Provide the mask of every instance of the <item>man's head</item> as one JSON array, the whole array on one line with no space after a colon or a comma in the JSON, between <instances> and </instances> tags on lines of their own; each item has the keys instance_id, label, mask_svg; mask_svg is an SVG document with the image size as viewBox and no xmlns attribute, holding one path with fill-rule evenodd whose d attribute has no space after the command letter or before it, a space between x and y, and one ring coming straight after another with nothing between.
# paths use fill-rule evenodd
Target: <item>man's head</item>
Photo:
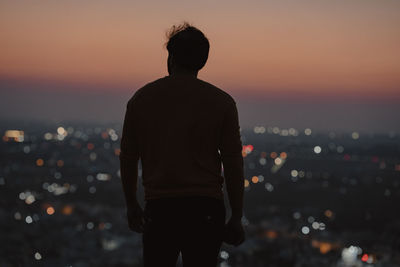
<instances>
[{"instance_id":1,"label":"man's head","mask_svg":"<svg viewBox=\"0 0 400 267\"><path fill-rule=\"evenodd\" d=\"M166 44L166 47L169 53L168 60L168 70L171 75L171 69L178 69L197 73L205 64L208 58L209 48L209 41L202 32L198 29L185 22L178 26L174 26L168 31L167 36L168 40Z\"/></svg>"}]
</instances>

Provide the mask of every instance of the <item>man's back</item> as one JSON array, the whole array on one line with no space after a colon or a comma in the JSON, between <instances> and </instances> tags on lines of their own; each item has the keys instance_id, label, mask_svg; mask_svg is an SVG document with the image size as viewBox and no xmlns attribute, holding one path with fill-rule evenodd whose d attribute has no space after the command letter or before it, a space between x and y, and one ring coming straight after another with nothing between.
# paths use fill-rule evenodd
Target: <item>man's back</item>
<instances>
[{"instance_id":1,"label":"man's back","mask_svg":"<svg viewBox=\"0 0 400 267\"><path fill-rule=\"evenodd\" d=\"M182 254L184 266L194 266L209 267L217 265L219 250L223 241L237 246L244 241L244 231L242 226L244 181L242 147L236 104L233 98L222 90L197 78L198 71L204 66L208 58L209 46L208 40L202 32L186 23L177 27L173 26L168 36L166 47L168 51L167 67L169 75L152 82L137 90L128 103L125 115L121 144L120 162L122 183L127 206L127 216L130 229L143 234L143 255L145 267L162 266L175 266L178 255ZM146 201L144 209L138 203L136 192L139 158L142 163L142 175ZM232 212L229 221L225 223L225 209L222 187L224 179ZM224 177L221 176L221 161L224 169Z\"/></svg>"},{"instance_id":2,"label":"man's back","mask_svg":"<svg viewBox=\"0 0 400 267\"><path fill-rule=\"evenodd\" d=\"M195 77L177 75L164 77L148 84L138 90L128 103L128 110L130 121L125 123L123 136L129 138L127 131L135 134L137 144L133 147L139 150L143 171L142 175L146 199L153 199L162 197L191 196L195 195L222 198L223 194L222 190L223 178L221 174L221 156L219 151L228 158L236 155L236 159L241 159L242 146L241 142L235 101L229 94L214 86ZM235 174L240 176L243 170L237 169Z\"/></svg>"}]
</instances>

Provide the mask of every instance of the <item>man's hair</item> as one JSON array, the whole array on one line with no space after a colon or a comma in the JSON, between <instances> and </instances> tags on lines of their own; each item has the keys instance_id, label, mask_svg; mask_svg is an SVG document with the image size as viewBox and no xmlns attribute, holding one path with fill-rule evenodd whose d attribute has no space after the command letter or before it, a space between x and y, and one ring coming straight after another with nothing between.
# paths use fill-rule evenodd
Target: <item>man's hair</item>
<instances>
[{"instance_id":1,"label":"man's hair","mask_svg":"<svg viewBox=\"0 0 400 267\"><path fill-rule=\"evenodd\" d=\"M185 22L178 26L174 25L167 33L167 40L166 47L170 55L172 55L175 63L179 66L185 69L196 71L200 70L205 64L208 58L209 48L209 42L205 35L201 31L195 27L186 22Z\"/></svg>"}]
</instances>

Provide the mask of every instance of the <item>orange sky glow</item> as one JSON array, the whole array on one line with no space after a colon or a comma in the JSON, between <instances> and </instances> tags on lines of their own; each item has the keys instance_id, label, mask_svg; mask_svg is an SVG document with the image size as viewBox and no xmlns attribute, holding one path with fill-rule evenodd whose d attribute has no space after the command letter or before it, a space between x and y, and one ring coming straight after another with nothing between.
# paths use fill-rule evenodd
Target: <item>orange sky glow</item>
<instances>
[{"instance_id":1,"label":"orange sky glow","mask_svg":"<svg viewBox=\"0 0 400 267\"><path fill-rule=\"evenodd\" d=\"M355 95L393 97L400 97L400 1L393 0L283 1L163 1L122 1L1 1L0 6L0 77L18 79L32 79L93 84L92 91L99 85L122 88L128 90L167 74L166 64L167 52L163 47L165 40L165 31L172 25L186 20L201 29L209 38L211 46L209 61L198 77L220 86L227 91L269 93L278 92L337 95Z\"/></svg>"}]
</instances>

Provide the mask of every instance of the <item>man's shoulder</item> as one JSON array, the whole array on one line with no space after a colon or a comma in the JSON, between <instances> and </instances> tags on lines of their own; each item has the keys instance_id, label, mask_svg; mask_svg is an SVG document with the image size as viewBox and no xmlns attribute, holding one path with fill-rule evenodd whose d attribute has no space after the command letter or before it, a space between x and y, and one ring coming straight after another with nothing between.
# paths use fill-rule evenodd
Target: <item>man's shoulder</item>
<instances>
[{"instance_id":1,"label":"man's shoulder","mask_svg":"<svg viewBox=\"0 0 400 267\"><path fill-rule=\"evenodd\" d=\"M128 104L137 100L143 97L143 96L151 94L158 91L157 89L161 88L168 85L168 75L163 77L159 78L148 83L136 90L135 92L128 102ZM209 96L216 97L220 101L226 103L227 105L232 104L236 104L234 98L227 92L219 87L215 86L215 85L201 79L196 79L198 84L209 93Z\"/></svg>"},{"instance_id":2,"label":"man's shoulder","mask_svg":"<svg viewBox=\"0 0 400 267\"><path fill-rule=\"evenodd\" d=\"M236 103L233 97L227 92L219 87L215 86L215 85L203 80L199 79L198 79L199 81L203 86L204 87L208 88L209 90L219 97L224 101L231 104L234 103Z\"/></svg>"},{"instance_id":3,"label":"man's shoulder","mask_svg":"<svg viewBox=\"0 0 400 267\"><path fill-rule=\"evenodd\" d=\"M136 90L132 97L129 99L128 104L131 102L133 102L142 97L149 91L153 88L157 87L157 86L165 81L166 77L167 76L165 76L152 81L148 83Z\"/></svg>"}]
</instances>

